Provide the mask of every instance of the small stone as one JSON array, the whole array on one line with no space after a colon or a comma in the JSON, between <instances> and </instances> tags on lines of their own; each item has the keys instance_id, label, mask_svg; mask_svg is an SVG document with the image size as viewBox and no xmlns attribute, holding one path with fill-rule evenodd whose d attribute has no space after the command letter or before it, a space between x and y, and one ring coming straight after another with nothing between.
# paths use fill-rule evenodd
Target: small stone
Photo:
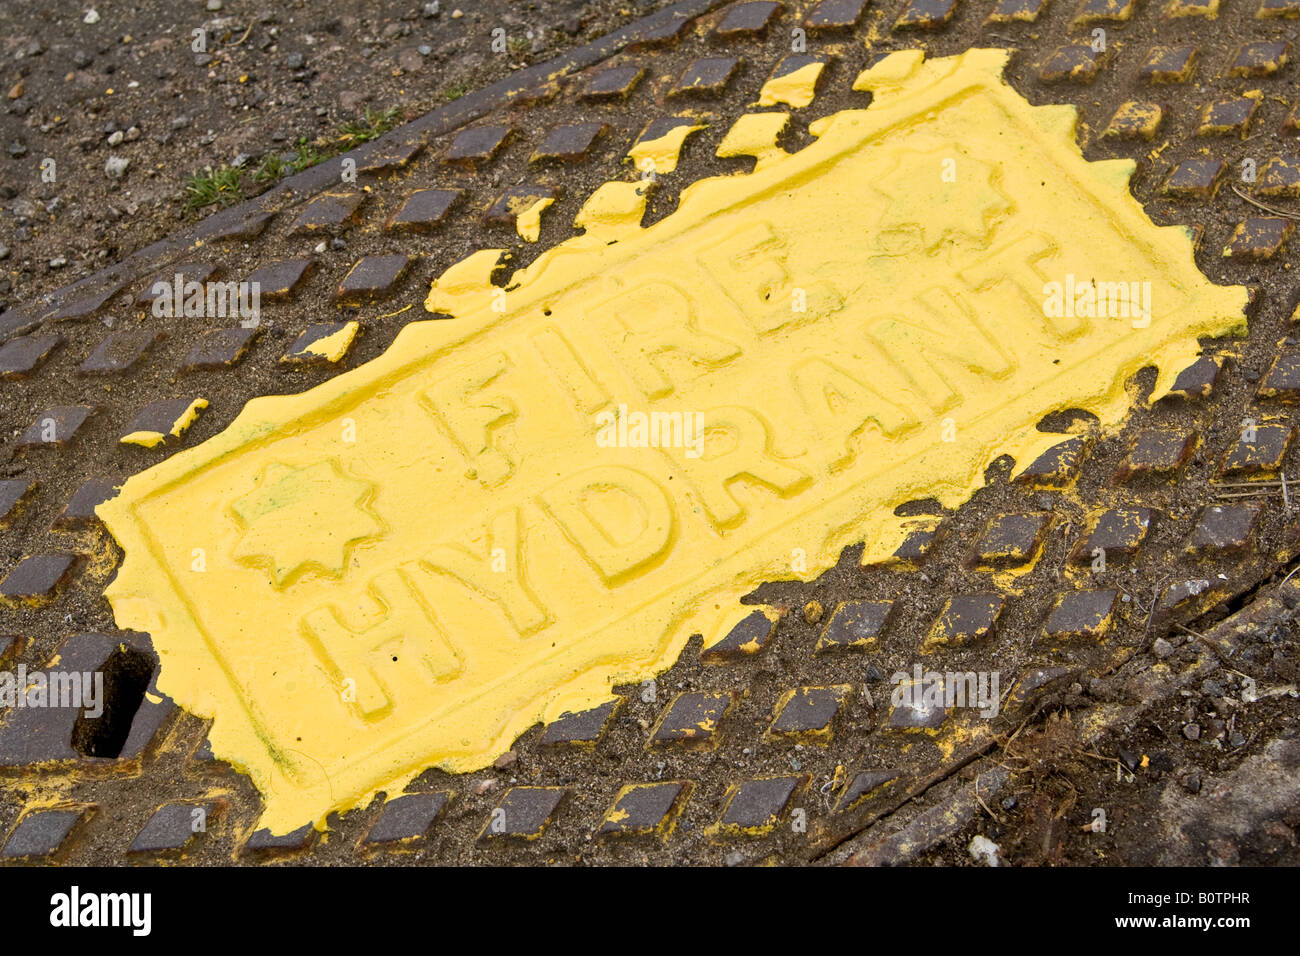
<instances>
[{"instance_id":1,"label":"small stone","mask_svg":"<svg viewBox=\"0 0 1300 956\"><path fill-rule=\"evenodd\" d=\"M727 854L724 860L725 865L729 867L734 867L740 864L744 861L744 856L740 851L736 850ZM460 11L456 11L453 16L459 15Z\"/></svg>"},{"instance_id":2,"label":"small stone","mask_svg":"<svg viewBox=\"0 0 1300 956\"><path fill-rule=\"evenodd\" d=\"M986 836L979 834L972 839L968 847L969 854L976 862L991 867L996 867L1000 865L999 857L1000 847Z\"/></svg>"},{"instance_id":3,"label":"small stone","mask_svg":"<svg viewBox=\"0 0 1300 956\"><path fill-rule=\"evenodd\" d=\"M440 9L440 0L432 0L432 2L425 3L422 10L424 18L433 18L439 15Z\"/></svg>"},{"instance_id":4,"label":"small stone","mask_svg":"<svg viewBox=\"0 0 1300 956\"><path fill-rule=\"evenodd\" d=\"M418 53L422 56L427 57L432 53L432 47L427 44L422 44L416 47Z\"/></svg>"},{"instance_id":5,"label":"small stone","mask_svg":"<svg viewBox=\"0 0 1300 956\"><path fill-rule=\"evenodd\" d=\"M475 794L480 796L485 794L491 790L496 786L496 781L490 778L479 782L474 789Z\"/></svg>"},{"instance_id":6,"label":"small stone","mask_svg":"<svg viewBox=\"0 0 1300 956\"><path fill-rule=\"evenodd\" d=\"M452 19L459 19L463 17L463 12L459 9L454 9L451 15Z\"/></svg>"},{"instance_id":7,"label":"small stone","mask_svg":"<svg viewBox=\"0 0 1300 956\"><path fill-rule=\"evenodd\" d=\"M113 179L121 179L125 174L130 164L129 158L118 156L112 156L107 161L104 168L106 176Z\"/></svg>"},{"instance_id":8,"label":"small stone","mask_svg":"<svg viewBox=\"0 0 1300 956\"><path fill-rule=\"evenodd\" d=\"M62 268L67 265L67 261L66 257L59 256L48 261L49 268L54 269Z\"/></svg>"},{"instance_id":9,"label":"small stone","mask_svg":"<svg viewBox=\"0 0 1300 956\"><path fill-rule=\"evenodd\" d=\"M1182 732L1187 739L1194 741L1199 739L1201 735L1201 728L1198 723L1194 722L1185 725Z\"/></svg>"},{"instance_id":10,"label":"small stone","mask_svg":"<svg viewBox=\"0 0 1300 956\"><path fill-rule=\"evenodd\" d=\"M12 100L16 100L22 96L24 91L24 82L20 79L8 92L8 99Z\"/></svg>"},{"instance_id":11,"label":"small stone","mask_svg":"<svg viewBox=\"0 0 1300 956\"><path fill-rule=\"evenodd\" d=\"M341 238L335 237L330 240L329 245L330 249L337 251L343 250L347 248L347 242Z\"/></svg>"},{"instance_id":12,"label":"small stone","mask_svg":"<svg viewBox=\"0 0 1300 956\"><path fill-rule=\"evenodd\" d=\"M133 125L125 132L125 140L128 142L132 142L138 140L142 134L142 132L139 127Z\"/></svg>"},{"instance_id":13,"label":"small stone","mask_svg":"<svg viewBox=\"0 0 1300 956\"><path fill-rule=\"evenodd\" d=\"M1237 866L1240 860L1240 851L1236 844L1227 839L1210 839L1206 845L1209 865L1213 867L1228 867Z\"/></svg>"},{"instance_id":14,"label":"small stone","mask_svg":"<svg viewBox=\"0 0 1300 956\"><path fill-rule=\"evenodd\" d=\"M10 253L9 247L2 242L0 242L0 261L7 259Z\"/></svg>"},{"instance_id":15,"label":"small stone","mask_svg":"<svg viewBox=\"0 0 1300 956\"><path fill-rule=\"evenodd\" d=\"M810 624L815 624L820 621L823 615L823 608L820 602L814 600L807 603L803 609L803 615L806 622Z\"/></svg>"},{"instance_id":16,"label":"small stone","mask_svg":"<svg viewBox=\"0 0 1300 956\"><path fill-rule=\"evenodd\" d=\"M1125 766L1131 771L1135 770L1138 766L1140 759L1137 754L1123 747L1117 748L1118 756Z\"/></svg>"},{"instance_id":17,"label":"small stone","mask_svg":"<svg viewBox=\"0 0 1300 956\"><path fill-rule=\"evenodd\" d=\"M1014 809L1019 804L1015 796L1008 796L1001 801L1002 808L1009 811Z\"/></svg>"},{"instance_id":18,"label":"small stone","mask_svg":"<svg viewBox=\"0 0 1300 956\"><path fill-rule=\"evenodd\" d=\"M493 764L494 768L500 770L506 769L514 765L518 761L517 753L512 750L503 754L496 759Z\"/></svg>"},{"instance_id":19,"label":"small stone","mask_svg":"<svg viewBox=\"0 0 1300 956\"><path fill-rule=\"evenodd\" d=\"M206 9L211 12L219 12L223 7L222 0L207 0Z\"/></svg>"},{"instance_id":20,"label":"small stone","mask_svg":"<svg viewBox=\"0 0 1300 956\"><path fill-rule=\"evenodd\" d=\"M78 69L84 69L90 65L93 60L92 56L87 53L83 50L79 50L74 53L73 60L74 66Z\"/></svg>"},{"instance_id":21,"label":"small stone","mask_svg":"<svg viewBox=\"0 0 1300 956\"><path fill-rule=\"evenodd\" d=\"M1201 689L1202 693L1207 696L1216 697L1223 697L1226 693L1224 685L1220 681L1212 679L1208 679L1202 682Z\"/></svg>"},{"instance_id":22,"label":"small stone","mask_svg":"<svg viewBox=\"0 0 1300 956\"><path fill-rule=\"evenodd\" d=\"M100 19L100 14L93 8L86 12L83 18L83 23L90 25L97 23Z\"/></svg>"},{"instance_id":23,"label":"small stone","mask_svg":"<svg viewBox=\"0 0 1300 956\"><path fill-rule=\"evenodd\" d=\"M314 246L314 251L319 254L325 252L327 248L327 244L323 241Z\"/></svg>"},{"instance_id":24,"label":"small stone","mask_svg":"<svg viewBox=\"0 0 1300 956\"><path fill-rule=\"evenodd\" d=\"M1261 378L1261 374L1258 370L1251 368L1242 368L1242 376L1249 382L1256 382Z\"/></svg>"},{"instance_id":25,"label":"small stone","mask_svg":"<svg viewBox=\"0 0 1300 956\"><path fill-rule=\"evenodd\" d=\"M110 147L114 147L120 145L123 141L126 135L120 130L112 133L108 138L107 142Z\"/></svg>"},{"instance_id":26,"label":"small stone","mask_svg":"<svg viewBox=\"0 0 1300 956\"><path fill-rule=\"evenodd\" d=\"M305 64L305 59L302 53L295 52L288 55L285 59L285 66L291 70L299 70L303 68Z\"/></svg>"},{"instance_id":27,"label":"small stone","mask_svg":"<svg viewBox=\"0 0 1300 956\"><path fill-rule=\"evenodd\" d=\"M1193 794L1199 793L1202 786L1202 777L1199 770L1195 770L1186 775L1182 781L1184 789Z\"/></svg>"},{"instance_id":28,"label":"small stone","mask_svg":"<svg viewBox=\"0 0 1300 956\"><path fill-rule=\"evenodd\" d=\"M1157 657L1162 659L1167 658L1173 654L1175 650L1174 646L1165 638L1159 637L1153 644L1153 651Z\"/></svg>"},{"instance_id":29,"label":"small stone","mask_svg":"<svg viewBox=\"0 0 1300 956\"><path fill-rule=\"evenodd\" d=\"M27 148L20 141L13 141L8 147L8 154L17 159L23 156L27 153Z\"/></svg>"},{"instance_id":30,"label":"small stone","mask_svg":"<svg viewBox=\"0 0 1300 956\"><path fill-rule=\"evenodd\" d=\"M183 129L187 127L191 124L191 118L185 115L180 115L172 119L170 123L170 128L175 131Z\"/></svg>"},{"instance_id":31,"label":"small stone","mask_svg":"<svg viewBox=\"0 0 1300 956\"><path fill-rule=\"evenodd\" d=\"M1246 737L1239 731L1234 730L1230 733L1228 741L1229 745L1234 748L1238 748L1242 746L1246 743Z\"/></svg>"}]
</instances>

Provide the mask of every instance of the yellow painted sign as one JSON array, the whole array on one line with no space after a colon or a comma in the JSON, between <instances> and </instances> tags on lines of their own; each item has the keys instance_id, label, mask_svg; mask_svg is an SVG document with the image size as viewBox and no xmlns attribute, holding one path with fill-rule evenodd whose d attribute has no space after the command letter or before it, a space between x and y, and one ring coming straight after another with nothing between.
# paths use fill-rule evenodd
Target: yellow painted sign
<instances>
[{"instance_id":1,"label":"yellow painted sign","mask_svg":"<svg viewBox=\"0 0 1300 956\"><path fill-rule=\"evenodd\" d=\"M267 799L263 823L278 833L401 787L427 765L468 772L487 765L530 725L608 700L612 685L643 680L669 667L693 632L715 642L743 613L737 600L764 580L816 577L849 544L866 540L868 556L893 550L898 503L924 496L955 507L981 483L985 465L1005 452L1024 464L1059 437L1036 432L1034 424L1050 411L1082 406L1112 426L1128 407L1123 381L1145 365L1159 365L1158 395L1197 354L1197 336L1244 332L1245 289L1213 286L1196 270L1185 230L1153 227L1128 192L1129 161L1085 162L1075 144L1072 107L1032 107L1001 80L1003 50L924 62L919 53L895 53L861 76L854 87L875 93L870 109L842 112L814 124L815 143L789 156L761 137L779 132L780 121L745 121L728 143L761 159L753 174L703 180L684 190L677 212L642 230L643 182L606 184L578 216L587 232L545 252L501 289L487 280L499 254L485 250L443 273L426 306L455 317L408 325L385 355L298 396L255 398L224 433L135 477L98 511L125 550L125 563L108 591L119 625L152 633L163 662L159 687L192 712L213 717L213 751L248 771Z\"/></svg>"}]
</instances>

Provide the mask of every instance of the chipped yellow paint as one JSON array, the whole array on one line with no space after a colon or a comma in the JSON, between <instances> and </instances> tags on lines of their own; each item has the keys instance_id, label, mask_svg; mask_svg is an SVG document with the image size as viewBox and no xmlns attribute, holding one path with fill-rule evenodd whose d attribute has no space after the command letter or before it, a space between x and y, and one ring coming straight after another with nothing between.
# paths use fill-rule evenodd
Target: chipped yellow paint
<instances>
[{"instance_id":1,"label":"chipped yellow paint","mask_svg":"<svg viewBox=\"0 0 1300 956\"><path fill-rule=\"evenodd\" d=\"M772 832L780 822L780 817L783 809L775 813L771 814L760 823L752 826L745 826L733 823L724 822L726 815L726 808L722 816L703 831L712 841L730 835L762 836ZM741 784L733 783L728 788L723 801L723 806L728 809L740 790ZM793 803L798 794L805 786L801 783L786 805ZM775 778L758 778L762 779L777 779Z\"/></svg>"},{"instance_id":2,"label":"chipped yellow paint","mask_svg":"<svg viewBox=\"0 0 1300 956\"><path fill-rule=\"evenodd\" d=\"M1244 333L1245 288L1212 286L1195 268L1187 230L1152 225L1127 190L1131 161L1085 162L1076 145L1073 107L1032 107L1000 78L1007 52L982 50L931 61L909 52L888 56L854 83L875 93L870 109L844 111L812 124L816 142L753 173L707 179L684 189L676 212L642 229L643 183L607 183L578 215L585 232L545 251L498 288L489 282L501 253L484 249L446 271L431 288L426 308L455 318L408 324L383 356L300 395L255 398L224 433L134 477L97 511L125 550L125 562L107 592L120 627L150 632L162 661L159 690L212 723L212 750L248 772L267 800L262 824L279 833L402 787L428 765L463 773L487 766L530 726L609 701L613 685L637 683L669 667L693 633L712 646L751 609L737 602L763 581L821 575L850 543L865 541L864 560L875 560L898 534L897 504L924 496L954 508L982 483L985 466L1004 453L1024 464L1061 439L1033 427L1048 412L1083 407L1114 428L1129 406L1123 383L1144 365L1158 365L1157 398L1198 354L1197 336ZM1046 314L1045 282L1149 281L1152 307L1149 321ZM624 411L684 415L655 448ZM695 412L700 415L699 445L685 439Z\"/></svg>"},{"instance_id":3,"label":"chipped yellow paint","mask_svg":"<svg viewBox=\"0 0 1300 956\"><path fill-rule=\"evenodd\" d=\"M675 170L686 138L693 132L704 129L706 124L701 123L693 125L684 124L675 127L664 135L648 141L638 141L629 151L628 156L639 171L657 174L668 174Z\"/></svg>"},{"instance_id":4,"label":"chipped yellow paint","mask_svg":"<svg viewBox=\"0 0 1300 956\"><path fill-rule=\"evenodd\" d=\"M126 434L119 441L123 444L133 444L148 448L155 447L165 441L168 437L179 438L192 424L201 410L207 407L209 403L206 399L200 398L192 402L187 408L176 420L167 433L152 431L139 431Z\"/></svg>"},{"instance_id":5,"label":"chipped yellow paint","mask_svg":"<svg viewBox=\"0 0 1300 956\"><path fill-rule=\"evenodd\" d=\"M148 448L152 448L165 441L167 436L165 433L154 431L137 431L124 435L120 440L121 444L132 444Z\"/></svg>"},{"instance_id":6,"label":"chipped yellow paint","mask_svg":"<svg viewBox=\"0 0 1300 956\"><path fill-rule=\"evenodd\" d=\"M554 199L550 197L545 197L535 201L525 209L519 212L516 218L516 227L518 235L525 241L531 243L536 242L540 235L541 215L544 210L553 204Z\"/></svg>"},{"instance_id":7,"label":"chipped yellow paint","mask_svg":"<svg viewBox=\"0 0 1300 956\"><path fill-rule=\"evenodd\" d=\"M1217 19L1220 4L1219 0L1213 0L1209 3L1204 5L1191 5L1180 3L1176 0L1168 0L1164 15L1172 19L1180 18L1203 17L1207 19Z\"/></svg>"},{"instance_id":8,"label":"chipped yellow paint","mask_svg":"<svg viewBox=\"0 0 1300 956\"><path fill-rule=\"evenodd\" d=\"M733 125L716 150L716 155L721 158L740 156L752 156L756 158L755 171L762 170L772 163L785 158L788 154L777 145L777 139L788 124L789 113L773 113L743 114Z\"/></svg>"},{"instance_id":9,"label":"chipped yellow paint","mask_svg":"<svg viewBox=\"0 0 1300 956\"><path fill-rule=\"evenodd\" d=\"M344 358L351 346L359 330L359 323L355 321L349 321L344 324L342 328L335 332L316 340L304 348L304 354L315 355L330 363L337 363Z\"/></svg>"},{"instance_id":10,"label":"chipped yellow paint","mask_svg":"<svg viewBox=\"0 0 1300 956\"><path fill-rule=\"evenodd\" d=\"M787 105L796 108L805 108L813 102L817 83L826 64L822 62L811 63L783 76L770 78L761 89L758 105L763 106Z\"/></svg>"},{"instance_id":11,"label":"chipped yellow paint","mask_svg":"<svg viewBox=\"0 0 1300 956\"><path fill-rule=\"evenodd\" d=\"M775 730L775 718L783 712L800 693L800 689L796 688L785 692L773 709L773 722L764 733L764 738L768 740L797 740L805 744L824 747L830 744L834 731L833 722L823 727L792 732ZM841 709L852 696L853 688L848 683L826 687L811 688L817 690L831 690L836 693Z\"/></svg>"},{"instance_id":12,"label":"chipped yellow paint","mask_svg":"<svg viewBox=\"0 0 1300 956\"><path fill-rule=\"evenodd\" d=\"M995 737L991 725L981 719L980 723L974 724L958 722L947 722L947 726L941 730L932 732L933 742L940 752L942 761L947 764L959 750L967 754L982 752Z\"/></svg>"},{"instance_id":13,"label":"chipped yellow paint","mask_svg":"<svg viewBox=\"0 0 1300 956\"><path fill-rule=\"evenodd\" d=\"M650 185L644 182L611 182L601 185L584 204L574 221L575 226L585 231L584 239L591 244L608 244L637 233L644 214ZM579 247L587 243L575 243Z\"/></svg>"}]
</instances>

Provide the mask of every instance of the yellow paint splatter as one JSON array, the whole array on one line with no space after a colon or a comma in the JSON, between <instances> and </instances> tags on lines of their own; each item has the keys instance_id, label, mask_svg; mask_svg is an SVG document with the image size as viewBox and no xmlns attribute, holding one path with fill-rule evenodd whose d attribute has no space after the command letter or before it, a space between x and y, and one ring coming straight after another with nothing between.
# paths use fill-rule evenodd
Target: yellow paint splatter
<instances>
[{"instance_id":1,"label":"yellow paint splatter","mask_svg":"<svg viewBox=\"0 0 1300 956\"><path fill-rule=\"evenodd\" d=\"M192 402L187 408L175 421L168 432L146 431L137 431L126 434L119 441L123 444L132 444L148 448L152 448L166 441L168 437L179 438L193 423L201 410L208 407L209 402L205 399L199 398Z\"/></svg>"},{"instance_id":2,"label":"yellow paint splatter","mask_svg":"<svg viewBox=\"0 0 1300 956\"><path fill-rule=\"evenodd\" d=\"M716 155L722 158L738 156L752 156L756 158L755 171L761 170L787 156L786 152L777 145L777 140L788 124L789 113L767 113L745 114L738 118L717 148Z\"/></svg>"},{"instance_id":3,"label":"yellow paint splatter","mask_svg":"<svg viewBox=\"0 0 1300 956\"><path fill-rule=\"evenodd\" d=\"M796 108L805 108L813 102L816 86L825 65L821 62L813 62L782 76L770 78L760 91L759 106L772 106L783 104Z\"/></svg>"},{"instance_id":4,"label":"yellow paint splatter","mask_svg":"<svg viewBox=\"0 0 1300 956\"><path fill-rule=\"evenodd\" d=\"M534 202L518 214L516 221L517 234L525 241L531 243L537 241L540 235L541 217L542 212L554 203L554 199L550 197L543 197Z\"/></svg>"},{"instance_id":5,"label":"yellow paint splatter","mask_svg":"<svg viewBox=\"0 0 1300 956\"><path fill-rule=\"evenodd\" d=\"M706 128L704 123L692 125L686 124L676 126L664 135L648 141L644 140L638 142L629 151L628 156L639 171L657 174L668 174L675 170L684 141L690 133Z\"/></svg>"},{"instance_id":6,"label":"yellow paint splatter","mask_svg":"<svg viewBox=\"0 0 1300 956\"><path fill-rule=\"evenodd\" d=\"M340 329L311 343L304 348L303 352L320 358L329 363L337 363L344 358L351 346L359 330L359 323L355 321L348 321Z\"/></svg>"}]
</instances>

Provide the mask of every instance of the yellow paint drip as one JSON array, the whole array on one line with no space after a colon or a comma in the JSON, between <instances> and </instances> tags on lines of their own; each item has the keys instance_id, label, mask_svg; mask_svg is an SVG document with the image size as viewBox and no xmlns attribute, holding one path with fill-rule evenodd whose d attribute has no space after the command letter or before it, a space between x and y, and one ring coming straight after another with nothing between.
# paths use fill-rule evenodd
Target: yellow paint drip
<instances>
[{"instance_id":1,"label":"yellow paint drip","mask_svg":"<svg viewBox=\"0 0 1300 956\"><path fill-rule=\"evenodd\" d=\"M206 399L199 398L192 402L187 408L175 421L167 433L152 431L137 431L126 434L119 441L123 444L132 444L148 448L152 448L166 441L168 437L177 438L181 437L195 421L200 411L209 405Z\"/></svg>"},{"instance_id":2,"label":"yellow paint drip","mask_svg":"<svg viewBox=\"0 0 1300 956\"><path fill-rule=\"evenodd\" d=\"M517 233L524 241L532 243L537 241L540 235L541 219L542 212L554 203L554 198L544 197L536 201L518 214L516 220Z\"/></svg>"},{"instance_id":3,"label":"yellow paint drip","mask_svg":"<svg viewBox=\"0 0 1300 956\"><path fill-rule=\"evenodd\" d=\"M580 248L590 245L602 245L639 231L639 226L644 214L649 191L649 184L642 182L610 182L599 187L585 203L575 218L574 225L586 231L581 240L573 242L570 248Z\"/></svg>"},{"instance_id":4,"label":"yellow paint drip","mask_svg":"<svg viewBox=\"0 0 1300 956\"><path fill-rule=\"evenodd\" d=\"M825 66L821 61L805 65L790 73L769 79L761 89L758 105L763 106L788 105L795 108L805 108L813 102L817 83Z\"/></svg>"},{"instance_id":5,"label":"yellow paint drip","mask_svg":"<svg viewBox=\"0 0 1300 956\"><path fill-rule=\"evenodd\" d=\"M279 833L402 787L428 765L462 773L487 766L530 726L610 700L612 688L664 671L696 632L711 646L746 612L737 601L765 580L817 577L849 544L866 540L866 560L889 552L899 533L896 505L927 496L953 508L972 494L992 459L1009 453L1023 466L1059 438L1034 430L1048 412L1083 407L1113 428L1128 408L1123 382L1144 366L1158 364L1157 397L1198 353L1197 336L1244 332L1245 288L1213 286L1196 270L1186 230L1153 226L1126 189L1131 162L1085 162L1075 144L1072 107L1032 107L1000 79L1007 52L983 50L923 63L919 53L894 53L856 81L875 93L871 107L819 120L814 144L748 174L704 180L684 191L676 212L647 228L635 226L636 183L605 186L583 234L545 251L500 288L488 281L501 253L485 249L446 271L432 287L425 308L456 318L408 324L385 355L300 395L254 398L226 432L133 478L97 511L125 550L125 563L107 592L120 627L151 632L162 660L159 689L212 724L213 752L246 770L267 799L262 824ZM1044 304L1049 282L1074 289L1128 281L1150 283L1151 318L1055 313Z\"/></svg>"},{"instance_id":6,"label":"yellow paint drip","mask_svg":"<svg viewBox=\"0 0 1300 956\"><path fill-rule=\"evenodd\" d=\"M788 124L790 114L773 112L742 115L730 129L716 150L716 155L721 158L740 156L752 156L756 158L755 171L763 169L789 155L777 145L777 140Z\"/></svg>"},{"instance_id":7,"label":"yellow paint drip","mask_svg":"<svg viewBox=\"0 0 1300 956\"><path fill-rule=\"evenodd\" d=\"M124 435L120 440L120 444L131 444L147 448L153 448L165 441L167 436L165 433L154 431L136 431Z\"/></svg>"},{"instance_id":8,"label":"yellow paint drip","mask_svg":"<svg viewBox=\"0 0 1300 956\"><path fill-rule=\"evenodd\" d=\"M337 363L345 357L353 342L359 330L359 323L355 321L348 321L339 330L312 342L304 348L303 353L317 356L329 363Z\"/></svg>"},{"instance_id":9,"label":"yellow paint drip","mask_svg":"<svg viewBox=\"0 0 1300 956\"><path fill-rule=\"evenodd\" d=\"M678 125L665 134L650 141L639 141L629 151L628 156L639 171L657 174L667 174L675 171L681 150L687 136L694 132L706 128L704 123L693 125Z\"/></svg>"}]
</instances>

